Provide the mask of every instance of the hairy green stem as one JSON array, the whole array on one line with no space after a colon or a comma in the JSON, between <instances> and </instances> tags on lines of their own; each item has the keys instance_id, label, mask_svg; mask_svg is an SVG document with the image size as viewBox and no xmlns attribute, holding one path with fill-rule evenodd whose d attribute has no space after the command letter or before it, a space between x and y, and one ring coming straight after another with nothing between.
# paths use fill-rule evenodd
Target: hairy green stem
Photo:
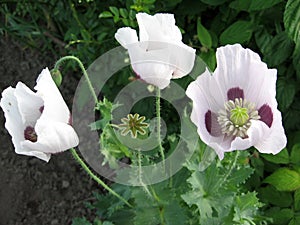
<instances>
[{"instance_id":1,"label":"hairy green stem","mask_svg":"<svg viewBox=\"0 0 300 225\"><path fill-rule=\"evenodd\" d=\"M159 88L157 87L156 104L156 108L157 124L157 132L158 138L159 150L162 158L163 166L165 165L165 159L164 150L162 145L161 134L161 116L160 111L161 107L160 104L161 92Z\"/></svg>"},{"instance_id":2,"label":"hairy green stem","mask_svg":"<svg viewBox=\"0 0 300 225\"><path fill-rule=\"evenodd\" d=\"M141 156L141 152L142 151L138 150L138 176L140 185L144 188L145 192L151 197L153 197L146 184L143 182L142 177L142 167Z\"/></svg>"},{"instance_id":3,"label":"hairy green stem","mask_svg":"<svg viewBox=\"0 0 300 225\"><path fill-rule=\"evenodd\" d=\"M93 87L90 79L82 62L77 57L73 56L65 56L61 58L55 63L54 69L56 69L58 70L61 63L68 60L75 60L78 64L83 73L84 76L88 85L88 86L96 105L98 102L98 98L95 91Z\"/></svg>"},{"instance_id":4,"label":"hairy green stem","mask_svg":"<svg viewBox=\"0 0 300 225\"><path fill-rule=\"evenodd\" d=\"M71 148L70 150L72 154L75 159L88 174L88 175L100 185L108 191L113 195L119 199L127 205L127 206L132 207L132 205L126 200L124 198L114 191L107 185L98 177L96 176L79 156L74 148Z\"/></svg>"},{"instance_id":5,"label":"hairy green stem","mask_svg":"<svg viewBox=\"0 0 300 225\"><path fill-rule=\"evenodd\" d=\"M114 191L97 176L93 173L84 161L83 161L74 148L71 148L70 150L72 154L75 159L81 166L91 178L113 195L119 199L127 205L127 206L132 207L132 205L125 199L117 193ZM62 63L67 60L75 60L78 64L83 73L84 76L86 80L91 93L96 105L98 102L98 98L92 85L91 80L90 80L82 62L76 57L74 56L65 56L60 59L56 62L53 70L58 70L61 63Z\"/></svg>"}]
</instances>

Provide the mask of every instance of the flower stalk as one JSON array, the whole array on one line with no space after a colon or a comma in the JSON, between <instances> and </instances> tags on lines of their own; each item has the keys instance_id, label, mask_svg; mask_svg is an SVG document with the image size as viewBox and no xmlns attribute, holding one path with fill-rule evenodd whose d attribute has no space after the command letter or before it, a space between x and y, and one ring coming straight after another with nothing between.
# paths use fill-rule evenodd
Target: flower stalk
<instances>
[{"instance_id":1,"label":"flower stalk","mask_svg":"<svg viewBox=\"0 0 300 225\"><path fill-rule=\"evenodd\" d=\"M114 191L107 185L98 177L94 174L81 158L77 153L75 149L73 148L70 149L70 150L72 154L75 159L88 174L88 175L100 185L113 195L119 199L127 205L127 206L132 207L132 205L125 199L117 193Z\"/></svg>"},{"instance_id":2,"label":"flower stalk","mask_svg":"<svg viewBox=\"0 0 300 225\"><path fill-rule=\"evenodd\" d=\"M164 150L162 145L161 134L161 119L160 108L161 110L160 102L161 92L160 88L156 88L157 92L156 101L156 108L157 124L157 132L159 148L160 153L162 158L163 164L164 166L165 164L165 159Z\"/></svg>"},{"instance_id":3,"label":"flower stalk","mask_svg":"<svg viewBox=\"0 0 300 225\"><path fill-rule=\"evenodd\" d=\"M75 60L78 64L83 73L84 76L87 82L89 88L96 105L98 102L98 98L94 89L92 85L91 81L83 64L81 61L81 60L74 56L65 56L61 58L56 62L53 70L58 70L60 65L61 64L65 61L70 60Z\"/></svg>"},{"instance_id":4,"label":"flower stalk","mask_svg":"<svg viewBox=\"0 0 300 225\"><path fill-rule=\"evenodd\" d=\"M110 193L126 204L127 206L132 207L132 205L125 199L117 193L114 191L97 176L93 173L90 169L78 154L74 148L71 148L70 150L74 158L81 166L91 178L104 188ZM54 67L54 71L59 69L60 64L67 60L75 60L78 64L83 73L84 76L86 80L90 91L93 97L95 104L98 104L98 98L93 87L90 79L83 64L77 57L73 56L65 56L60 59L56 62Z\"/></svg>"}]
</instances>

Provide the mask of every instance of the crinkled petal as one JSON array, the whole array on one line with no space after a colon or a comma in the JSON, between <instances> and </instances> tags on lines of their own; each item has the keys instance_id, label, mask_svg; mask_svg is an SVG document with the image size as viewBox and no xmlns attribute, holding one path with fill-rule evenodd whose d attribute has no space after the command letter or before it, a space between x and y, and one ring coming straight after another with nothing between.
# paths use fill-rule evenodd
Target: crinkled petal
<instances>
[{"instance_id":1,"label":"crinkled petal","mask_svg":"<svg viewBox=\"0 0 300 225\"><path fill-rule=\"evenodd\" d=\"M26 141L22 141L20 144L21 146L21 150L16 151L17 154L19 154L23 155L36 157L47 162L49 162L50 158L51 158L51 154L42 152L38 149L39 150L33 150L28 147L29 146L24 146L23 144L24 142L28 142L33 143L27 140Z\"/></svg>"},{"instance_id":2,"label":"crinkled petal","mask_svg":"<svg viewBox=\"0 0 300 225\"><path fill-rule=\"evenodd\" d=\"M159 14L155 14L154 16L146 14L147 13L138 13L136 16L138 22L139 28L139 33L140 41L155 41L170 42L171 40L176 41L181 41L182 37L181 33L179 29L175 24L175 19L173 14L167 14L163 13Z\"/></svg>"},{"instance_id":3,"label":"crinkled petal","mask_svg":"<svg viewBox=\"0 0 300 225\"><path fill-rule=\"evenodd\" d=\"M72 126L65 123L48 120L43 119L39 119L35 127L35 130L37 134L37 142L32 142L27 140L21 143L24 148L32 149L30 150L35 151L40 151L46 153L52 153L50 154L61 152L76 146L80 143L77 135Z\"/></svg>"},{"instance_id":4,"label":"crinkled petal","mask_svg":"<svg viewBox=\"0 0 300 225\"><path fill-rule=\"evenodd\" d=\"M25 126L30 125L30 126L34 126L36 122L39 118L41 115L42 110L40 109L42 108L44 103L41 97L39 96L31 90L24 84L22 82L18 82L16 86L15 93L14 93L17 100L18 106L19 111L22 117L23 123Z\"/></svg>"},{"instance_id":5,"label":"crinkled petal","mask_svg":"<svg viewBox=\"0 0 300 225\"><path fill-rule=\"evenodd\" d=\"M23 149L21 145L20 146L20 142L24 140L24 129L25 129L20 112L18 108L18 105L17 100L15 96L15 88L9 87L2 92L2 97L0 103L1 108L3 109L5 118L6 118L5 127L9 133L11 135L13 144L15 148L16 153L19 153L23 151Z\"/></svg>"},{"instance_id":6,"label":"crinkled petal","mask_svg":"<svg viewBox=\"0 0 300 225\"><path fill-rule=\"evenodd\" d=\"M244 150L249 148L257 143L264 138L269 135L270 131L269 127L263 122L258 120L251 120L251 125L247 132L248 138L245 138L243 139L239 137L237 137L232 141L230 150L228 151L239 150Z\"/></svg>"},{"instance_id":7,"label":"crinkled petal","mask_svg":"<svg viewBox=\"0 0 300 225\"><path fill-rule=\"evenodd\" d=\"M37 94L43 99L44 103L44 108L43 112L41 116L41 119L49 120L66 123L68 123L70 118L70 112L61 94L53 80L51 76L50 72L47 67L41 73L37 79L37 83L35 87L35 90L37 90Z\"/></svg>"},{"instance_id":8,"label":"crinkled petal","mask_svg":"<svg viewBox=\"0 0 300 225\"><path fill-rule=\"evenodd\" d=\"M200 106L203 105L203 102L206 102L208 108L203 109L206 110L210 110L213 112L218 113L219 111L220 110L224 108L224 103L225 103L224 99L226 98L222 92L222 89L218 88L217 83L217 82L214 76L213 77L207 68L206 71L202 74L193 82L188 86L186 94L195 102ZM201 98L198 97L201 96Z\"/></svg>"},{"instance_id":9,"label":"crinkled petal","mask_svg":"<svg viewBox=\"0 0 300 225\"><path fill-rule=\"evenodd\" d=\"M271 126L269 135L262 139L257 143L254 146L259 152L264 153L269 153L276 154L280 152L286 146L287 142L287 140L282 123L281 113L277 109L273 111L273 114L274 118L272 126Z\"/></svg>"},{"instance_id":10,"label":"crinkled petal","mask_svg":"<svg viewBox=\"0 0 300 225\"><path fill-rule=\"evenodd\" d=\"M220 109L220 105L216 100L214 94L219 95L220 93L215 92L211 93L206 89L207 87L209 91L211 87L213 91L218 91L217 89L213 89L214 81L213 77L207 69L203 74L198 77L196 81L190 83L186 91L187 96L192 99L193 103L193 107L191 115L191 119L193 123L197 126L197 130L200 137L202 141L214 149L218 155L221 160L224 156L224 152L231 148L230 147L231 139L226 137L223 135L218 136L214 136L210 134L206 127L205 120L205 114L209 111L216 112Z\"/></svg>"},{"instance_id":11,"label":"crinkled petal","mask_svg":"<svg viewBox=\"0 0 300 225\"><path fill-rule=\"evenodd\" d=\"M138 42L138 37L136 32L137 31L133 29L128 27L124 27L126 28L122 28L118 29L116 33L115 32L115 37L118 42L126 49L128 48L127 46Z\"/></svg>"},{"instance_id":12,"label":"crinkled petal","mask_svg":"<svg viewBox=\"0 0 300 225\"><path fill-rule=\"evenodd\" d=\"M144 80L149 83L154 85L162 89L169 85L172 74L174 70L174 66L170 63L171 57L171 53L167 45L163 48L157 50L147 51L144 50L143 45L141 48L140 43L136 43L138 44L131 45L128 49L133 70Z\"/></svg>"},{"instance_id":13,"label":"crinkled petal","mask_svg":"<svg viewBox=\"0 0 300 225\"><path fill-rule=\"evenodd\" d=\"M176 44L170 44L171 51L173 52L172 57L171 63L175 66L175 70L174 70L172 78L180 78L188 74L192 71L195 61L196 53L195 55L196 50L186 45L182 44L174 45Z\"/></svg>"},{"instance_id":14,"label":"crinkled petal","mask_svg":"<svg viewBox=\"0 0 300 225\"><path fill-rule=\"evenodd\" d=\"M229 89L238 87L243 90L245 98L249 101L256 103L257 108L266 103L266 99L272 101L272 106L276 106L276 101L274 102L276 90L275 88L276 84L276 70L272 69L268 69L267 65L263 62L261 60L258 54L254 52L249 49L244 49L240 44L228 45L217 49L216 58L217 56L217 67L214 73L214 75L218 81L219 88L220 86L226 94Z\"/></svg>"}]
</instances>

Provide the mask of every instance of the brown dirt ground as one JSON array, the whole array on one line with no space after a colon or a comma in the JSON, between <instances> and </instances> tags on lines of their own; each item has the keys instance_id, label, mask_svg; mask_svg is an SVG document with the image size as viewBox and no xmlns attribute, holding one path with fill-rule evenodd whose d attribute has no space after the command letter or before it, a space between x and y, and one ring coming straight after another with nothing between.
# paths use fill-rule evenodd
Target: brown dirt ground
<instances>
[{"instance_id":1,"label":"brown dirt ground","mask_svg":"<svg viewBox=\"0 0 300 225\"><path fill-rule=\"evenodd\" d=\"M72 158L71 154L66 152L53 156L48 164L43 161L33 157L17 155L14 151L10 136L4 127L4 117L1 109L0 116L0 189L0 225L64 225L71 224L72 218L76 217L85 216L89 219L93 219L93 211L85 207L85 202L93 200L93 191L101 191L100 187L95 184ZM49 57L42 56L38 52L22 48L17 42L1 37L0 42L0 91L9 86L15 86L18 81L25 82L31 89L35 84L35 80L37 76L43 68L47 67L51 68L56 59ZM77 80L69 76L65 76L63 84L62 92L67 103L71 103L73 93L76 87Z\"/></svg>"}]
</instances>

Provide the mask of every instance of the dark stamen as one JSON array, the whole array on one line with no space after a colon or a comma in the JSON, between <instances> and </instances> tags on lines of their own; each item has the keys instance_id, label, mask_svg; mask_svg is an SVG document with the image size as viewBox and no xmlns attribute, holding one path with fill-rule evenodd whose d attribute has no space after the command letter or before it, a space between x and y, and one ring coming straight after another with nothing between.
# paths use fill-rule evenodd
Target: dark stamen
<instances>
[{"instance_id":1,"label":"dark stamen","mask_svg":"<svg viewBox=\"0 0 300 225\"><path fill-rule=\"evenodd\" d=\"M43 113L44 109L44 105L39 108L40 113Z\"/></svg>"},{"instance_id":2,"label":"dark stamen","mask_svg":"<svg viewBox=\"0 0 300 225\"><path fill-rule=\"evenodd\" d=\"M33 127L29 126L28 125L24 131L24 136L25 140L28 140L32 142L36 142L37 140L37 135Z\"/></svg>"}]
</instances>

